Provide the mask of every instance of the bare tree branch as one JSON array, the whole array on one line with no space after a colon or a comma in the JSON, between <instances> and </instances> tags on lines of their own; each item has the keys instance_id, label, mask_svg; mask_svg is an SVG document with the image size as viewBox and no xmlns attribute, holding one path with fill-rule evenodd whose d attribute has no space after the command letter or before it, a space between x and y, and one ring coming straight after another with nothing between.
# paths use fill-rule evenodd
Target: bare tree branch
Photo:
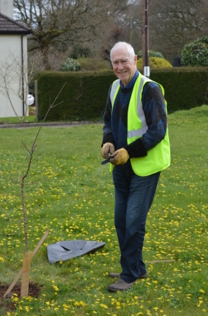
<instances>
[{"instance_id":1,"label":"bare tree branch","mask_svg":"<svg viewBox=\"0 0 208 316\"><path fill-rule=\"evenodd\" d=\"M30 170L33 159L33 156L36 149L36 144L38 137L50 110L57 106L61 104L63 102L58 102L60 103L56 104L56 101L59 96L64 88L66 84L66 81L52 103L49 107L39 128L30 149L24 144L25 149L26 149L29 154L29 158L25 173L24 174L21 179L21 198L23 217L24 228L25 244L25 252L29 251L28 250L28 232L27 217L27 213L25 207L25 203L24 186L26 177L27 177Z\"/></svg>"},{"instance_id":2,"label":"bare tree branch","mask_svg":"<svg viewBox=\"0 0 208 316\"><path fill-rule=\"evenodd\" d=\"M38 50L42 53L44 66L46 69L50 70L51 68L49 57L51 51L58 49L68 50L76 43L87 43L93 49L92 44L96 47L105 30L111 25L110 21L124 18L123 11L134 1L122 0L113 0L109 1L103 0L73 0L75 1L65 0L60 1L58 0L14 0L15 14L15 18L24 23L32 30L32 34L29 37L29 51L34 51Z\"/></svg>"}]
</instances>

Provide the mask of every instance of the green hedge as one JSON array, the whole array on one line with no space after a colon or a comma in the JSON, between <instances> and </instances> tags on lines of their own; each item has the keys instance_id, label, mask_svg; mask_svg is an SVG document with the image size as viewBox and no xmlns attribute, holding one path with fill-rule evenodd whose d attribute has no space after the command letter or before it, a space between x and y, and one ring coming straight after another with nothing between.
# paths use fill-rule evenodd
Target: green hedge
<instances>
[{"instance_id":1,"label":"green hedge","mask_svg":"<svg viewBox=\"0 0 208 316\"><path fill-rule=\"evenodd\" d=\"M56 104L63 102L49 112L47 120L54 121L71 121L94 120L101 119L104 113L108 90L112 82L116 77L112 71L107 71L103 72L42 72L38 74L38 89L39 101L38 116L41 121L50 105L54 100L66 81L66 85L57 99ZM162 84L165 90L165 96L168 103L168 113L178 110L187 109L204 104L208 104L208 68L180 68L156 69L151 71L150 78Z\"/></svg>"},{"instance_id":2,"label":"green hedge","mask_svg":"<svg viewBox=\"0 0 208 316\"><path fill-rule=\"evenodd\" d=\"M49 106L54 100L66 81L66 84L64 88L55 103L63 102L48 113L47 120L57 121L62 120L93 120L100 119L103 115L109 87L111 83L115 78L113 73L110 71L102 73L94 72L43 72L38 74L38 92L39 100L38 117L42 120Z\"/></svg>"},{"instance_id":3,"label":"green hedge","mask_svg":"<svg viewBox=\"0 0 208 316\"><path fill-rule=\"evenodd\" d=\"M178 110L183 110L192 108L204 104L208 104L208 68L202 67L198 68L192 67L189 68L185 67L178 67L176 68L168 68L168 70L163 70L159 69L151 72L151 79L156 81L162 84L165 90L165 97L167 101L168 105L168 112L170 113L174 112Z\"/></svg>"}]
</instances>

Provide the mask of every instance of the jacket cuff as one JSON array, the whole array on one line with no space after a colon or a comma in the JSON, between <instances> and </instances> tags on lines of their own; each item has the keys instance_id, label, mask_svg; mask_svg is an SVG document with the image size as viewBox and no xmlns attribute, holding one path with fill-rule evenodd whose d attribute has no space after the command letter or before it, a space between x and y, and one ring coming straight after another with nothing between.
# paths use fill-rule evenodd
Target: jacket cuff
<instances>
[{"instance_id":1,"label":"jacket cuff","mask_svg":"<svg viewBox=\"0 0 208 316\"><path fill-rule=\"evenodd\" d=\"M130 157L130 158L134 158L143 157L147 155L147 151L145 147L141 138L138 139L125 147L125 148L127 151Z\"/></svg>"},{"instance_id":2,"label":"jacket cuff","mask_svg":"<svg viewBox=\"0 0 208 316\"><path fill-rule=\"evenodd\" d=\"M115 147L113 136L112 133L107 133L109 134L105 134L103 137L103 140L101 146L101 147L106 143L108 142L114 144Z\"/></svg>"}]
</instances>

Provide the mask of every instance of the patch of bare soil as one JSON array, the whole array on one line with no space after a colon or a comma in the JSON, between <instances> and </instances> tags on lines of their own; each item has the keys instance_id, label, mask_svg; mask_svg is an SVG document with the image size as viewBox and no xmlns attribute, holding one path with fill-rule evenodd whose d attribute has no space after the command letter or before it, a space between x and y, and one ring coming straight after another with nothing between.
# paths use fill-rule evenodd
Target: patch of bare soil
<instances>
[{"instance_id":1,"label":"patch of bare soil","mask_svg":"<svg viewBox=\"0 0 208 316\"><path fill-rule=\"evenodd\" d=\"M9 286L10 285L4 285L0 283L0 315L6 315L7 310L8 311L10 312L15 310L15 306L11 298L13 294L15 294L19 297L20 297L21 291L21 284L16 284L12 290L5 299L4 297L3 297ZM41 291L41 287L38 285L34 283L30 282L29 285L29 296L33 297L38 298L39 295Z\"/></svg>"}]
</instances>

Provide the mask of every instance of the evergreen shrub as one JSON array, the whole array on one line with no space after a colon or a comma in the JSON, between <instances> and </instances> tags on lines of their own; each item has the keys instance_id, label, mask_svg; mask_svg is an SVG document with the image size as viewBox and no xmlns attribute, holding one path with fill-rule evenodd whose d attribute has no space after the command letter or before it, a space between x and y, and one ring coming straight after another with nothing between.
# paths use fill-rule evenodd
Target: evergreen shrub
<instances>
[{"instance_id":1,"label":"evergreen shrub","mask_svg":"<svg viewBox=\"0 0 208 316\"><path fill-rule=\"evenodd\" d=\"M149 57L149 65L151 69L162 68L171 68L172 66L166 59L158 57ZM139 58L137 62L137 66L138 68L142 68L143 63L143 59L141 58Z\"/></svg>"},{"instance_id":2,"label":"evergreen shrub","mask_svg":"<svg viewBox=\"0 0 208 316\"><path fill-rule=\"evenodd\" d=\"M208 36L204 36L202 37L197 39L189 44L185 45L182 51L181 56L181 62L182 66L201 67L207 67L208 65Z\"/></svg>"},{"instance_id":3,"label":"evergreen shrub","mask_svg":"<svg viewBox=\"0 0 208 316\"><path fill-rule=\"evenodd\" d=\"M149 51L148 53L149 57L153 57L164 58L164 55L162 53L154 51L155 50L149 50ZM139 51L137 54L138 60L140 57L141 59L143 55L142 51Z\"/></svg>"},{"instance_id":4,"label":"evergreen shrub","mask_svg":"<svg viewBox=\"0 0 208 316\"><path fill-rule=\"evenodd\" d=\"M75 60L71 58L67 58L65 62L61 65L60 71L79 71L80 69L80 64Z\"/></svg>"}]
</instances>

